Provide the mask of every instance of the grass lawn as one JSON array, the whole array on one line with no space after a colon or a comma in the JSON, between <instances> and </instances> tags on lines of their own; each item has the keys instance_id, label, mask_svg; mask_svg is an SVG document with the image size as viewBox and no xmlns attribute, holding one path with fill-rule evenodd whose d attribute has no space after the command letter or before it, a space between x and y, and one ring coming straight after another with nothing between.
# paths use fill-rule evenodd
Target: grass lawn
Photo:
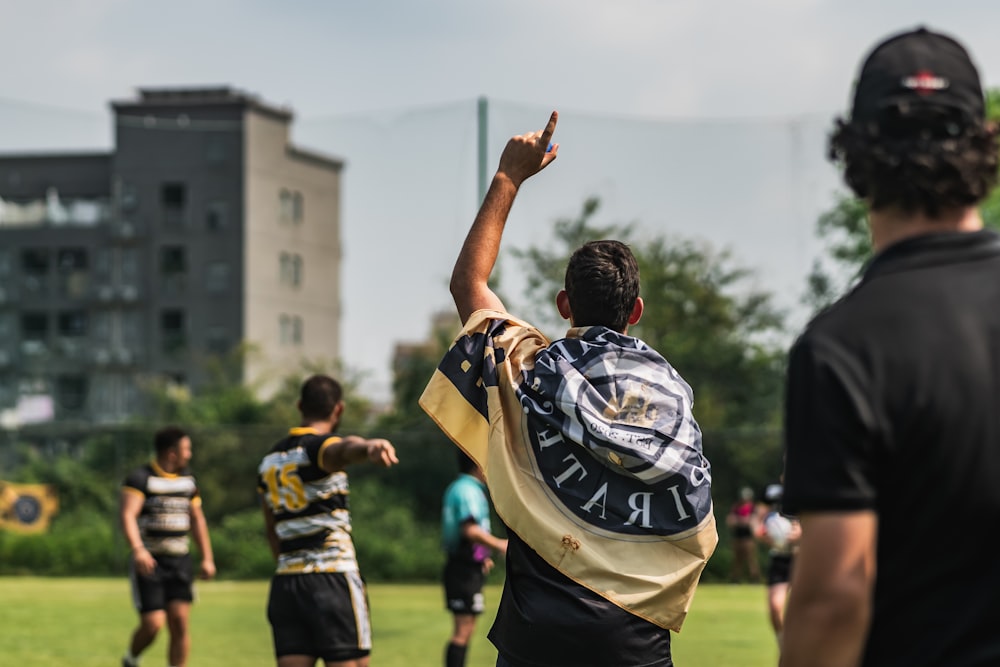
<instances>
[{"instance_id":1,"label":"grass lawn","mask_svg":"<svg viewBox=\"0 0 1000 667\"><path fill-rule=\"evenodd\" d=\"M73 579L0 577L0 664L12 667L47 667L54 665L93 667L117 666L135 621L126 579ZM679 667L763 667L777 664L777 650L767 621L763 586L747 585L705 585L700 588L682 633L674 636L674 660ZM273 665L269 629L264 612L268 583L216 581L198 584L198 600L192 612L192 667L220 667L234 665ZM433 585L397 585L377 584L370 586L375 646L371 663L373 667L436 667L443 664L444 644L450 632L450 615L444 610L441 589ZM493 667L496 653L485 637L499 597L499 588L493 587L486 592L489 609L477 625L477 634L470 651L468 667ZM166 638L162 635L144 656L144 666L166 665Z\"/></svg>"}]
</instances>

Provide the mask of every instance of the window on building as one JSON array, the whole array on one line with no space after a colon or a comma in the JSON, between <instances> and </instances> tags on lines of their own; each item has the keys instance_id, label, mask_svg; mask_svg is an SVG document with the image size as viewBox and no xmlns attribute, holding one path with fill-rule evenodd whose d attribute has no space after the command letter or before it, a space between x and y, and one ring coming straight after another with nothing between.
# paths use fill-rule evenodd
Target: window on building
<instances>
[{"instance_id":1,"label":"window on building","mask_svg":"<svg viewBox=\"0 0 1000 667\"><path fill-rule=\"evenodd\" d=\"M279 259L279 278L281 284L293 287L298 287L302 284L304 268L303 258L299 255L294 253L281 252Z\"/></svg>"},{"instance_id":2,"label":"window on building","mask_svg":"<svg viewBox=\"0 0 1000 667\"><path fill-rule=\"evenodd\" d=\"M163 352L169 354L176 353L183 350L187 344L186 321L185 311L178 309L167 309L162 311L160 321L162 348Z\"/></svg>"},{"instance_id":3,"label":"window on building","mask_svg":"<svg viewBox=\"0 0 1000 667\"><path fill-rule=\"evenodd\" d=\"M290 223L294 218L294 204L292 191L282 188L279 193L279 223Z\"/></svg>"},{"instance_id":4,"label":"window on building","mask_svg":"<svg viewBox=\"0 0 1000 667\"><path fill-rule=\"evenodd\" d=\"M56 267L58 274L58 290L61 295L77 298L84 296L89 286L88 261L88 254L86 248L74 247L60 248L56 253Z\"/></svg>"},{"instance_id":5,"label":"window on building","mask_svg":"<svg viewBox=\"0 0 1000 667\"><path fill-rule=\"evenodd\" d=\"M91 323L91 329L93 336L95 342L105 346L111 342L112 322L113 317L117 318L119 312L115 311L99 310L94 313Z\"/></svg>"},{"instance_id":6,"label":"window on building","mask_svg":"<svg viewBox=\"0 0 1000 667\"><path fill-rule=\"evenodd\" d=\"M163 246L160 255L161 274L166 275L171 275L185 273L187 269L187 259L186 248L183 246Z\"/></svg>"},{"instance_id":7,"label":"window on building","mask_svg":"<svg viewBox=\"0 0 1000 667\"><path fill-rule=\"evenodd\" d=\"M186 187L184 183L171 182L162 184L161 193L161 199L163 207L167 209L184 209L186 202Z\"/></svg>"},{"instance_id":8,"label":"window on building","mask_svg":"<svg viewBox=\"0 0 1000 667\"><path fill-rule=\"evenodd\" d=\"M7 276L10 272L11 267L10 260L10 254L8 250L4 248L0 248L0 276Z\"/></svg>"},{"instance_id":9,"label":"window on building","mask_svg":"<svg viewBox=\"0 0 1000 667\"><path fill-rule=\"evenodd\" d=\"M214 262L209 264L206 270L206 290L213 293L226 292L229 288L229 284L230 272L228 263L219 261L221 262Z\"/></svg>"},{"instance_id":10,"label":"window on building","mask_svg":"<svg viewBox=\"0 0 1000 667\"><path fill-rule=\"evenodd\" d=\"M228 204L224 201L213 201L208 204L206 211L206 229L211 232L216 232L224 230L227 226L228 222Z\"/></svg>"},{"instance_id":11,"label":"window on building","mask_svg":"<svg viewBox=\"0 0 1000 667\"><path fill-rule=\"evenodd\" d=\"M136 285L138 282L139 268L138 270L139 263L137 250L133 248L123 248L120 252L121 279L123 284L128 285Z\"/></svg>"},{"instance_id":12,"label":"window on building","mask_svg":"<svg viewBox=\"0 0 1000 667\"><path fill-rule=\"evenodd\" d=\"M88 382L87 376L80 374L57 375L55 383L55 398L57 406L63 410L74 411L82 410L87 404Z\"/></svg>"},{"instance_id":13,"label":"window on building","mask_svg":"<svg viewBox=\"0 0 1000 667\"><path fill-rule=\"evenodd\" d=\"M44 312L35 311L22 313L21 318L21 337L23 341L31 341L44 342L47 340L49 331L49 321L48 314Z\"/></svg>"},{"instance_id":14,"label":"window on building","mask_svg":"<svg viewBox=\"0 0 1000 667\"><path fill-rule=\"evenodd\" d=\"M303 341L303 323L300 316L294 315L282 314L279 318L279 340L282 345L301 345Z\"/></svg>"},{"instance_id":15,"label":"window on building","mask_svg":"<svg viewBox=\"0 0 1000 667\"><path fill-rule=\"evenodd\" d=\"M187 265L188 265L186 248L182 246L165 246L160 248L160 267L161 283L163 291L168 294L179 294L185 290L186 284Z\"/></svg>"},{"instance_id":16,"label":"window on building","mask_svg":"<svg viewBox=\"0 0 1000 667\"><path fill-rule=\"evenodd\" d=\"M27 276L45 276L49 273L50 263L50 254L48 248L25 248L21 254L21 258L22 272Z\"/></svg>"},{"instance_id":17,"label":"window on building","mask_svg":"<svg viewBox=\"0 0 1000 667\"><path fill-rule=\"evenodd\" d=\"M58 271L62 274L68 274L79 271L85 271L88 267L88 256L85 248L77 247L71 247L67 248L60 248L56 253Z\"/></svg>"},{"instance_id":18,"label":"window on building","mask_svg":"<svg viewBox=\"0 0 1000 667\"><path fill-rule=\"evenodd\" d=\"M206 338L206 348L209 353L215 355L223 355L230 351L231 342L228 329L223 326L216 326L209 328Z\"/></svg>"},{"instance_id":19,"label":"window on building","mask_svg":"<svg viewBox=\"0 0 1000 667\"><path fill-rule=\"evenodd\" d=\"M14 315L8 312L0 312L0 346L9 341L13 337L14 331Z\"/></svg>"},{"instance_id":20,"label":"window on building","mask_svg":"<svg viewBox=\"0 0 1000 667\"><path fill-rule=\"evenodd\" d=\"M126 347L136 349L140 347L144 342L142 322L142 318L138 312L134 310L129 310L120 313L121 333L121 343Z\"/></svg>"},{"instance_id":21,"label":"window on building","mask_svg":"<svg viewBox=\"0 0 1000 667\"><path fill-rule=\"evenodd\" d=\"M135 210L138 206L138 197L137 190L134 184L126 182L121 184L120 195L120 207L123 212L130 212Z\"/></svg>"},{"instance_id":22,"label":"window on building","mask_svg":"<svg viewBox=\"0 0 1000 667\"><path fill-rule=\"evenodd\" d=\"M86 311L82 310L69 310L59 312L57 316L57 332L60 337L66 337L73 338L86 336L88 332L88 315Z\"/></svg>"},{"instance_id":23,"label":"window on building","mask_svg":"<svg viewBox=\"0 0 1000 667\"><path fill-rule=\"evenodd\" d=\"M164 183L161 188L161 201L164 217L164 224L170 226L178 226L184 224L184 213L187 201L187 196L186 185L182 183L172 182L168 183Z\"/></svg>"},{"instance_id":24,"label":"window on building","mask_svg":"<svg viewBox=\"0 0 1000 667\"><path fill-rule=\"evenodd\" d=\"M295 191L292 196L292 221L296 223L301 223L304 219L304 200L301 192Z\"/></svg>"}]
</instances>

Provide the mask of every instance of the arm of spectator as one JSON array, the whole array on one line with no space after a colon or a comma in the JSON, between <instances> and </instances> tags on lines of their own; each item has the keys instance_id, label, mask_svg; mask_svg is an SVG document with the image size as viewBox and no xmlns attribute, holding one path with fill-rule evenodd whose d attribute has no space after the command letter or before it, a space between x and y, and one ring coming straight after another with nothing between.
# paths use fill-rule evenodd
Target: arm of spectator
<instances>
[{"instance_id":1,"label":"arm of spectator","mask_svg":"<svg viewBox=\"0 0 1000 667\"><path fill-rule=\"evenodd\" d=\"M794 566L782 640L780 667L856 667L860 662L871 615L871 602L876 572L877 515L870 511L806 514L800 517L802 532Z\"/></svg>"}]
</instances>

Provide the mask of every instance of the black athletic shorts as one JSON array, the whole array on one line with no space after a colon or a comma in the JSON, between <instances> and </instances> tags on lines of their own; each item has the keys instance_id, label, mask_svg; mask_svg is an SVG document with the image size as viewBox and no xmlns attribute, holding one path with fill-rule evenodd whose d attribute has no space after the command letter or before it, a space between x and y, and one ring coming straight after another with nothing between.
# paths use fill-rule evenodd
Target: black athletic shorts
<instances>
[{"instance_id":1,"label":"black athletic shorts","mask_svg":"<svg viewBox=\"0 0 1000 667\"><path fill-rule=\"evenodd\" d=\"M371 650L371 629L366 587L358 572L344 573L321 573L277 575L272 578L267 608L267 616L272 628L275 655L279 658L286 655L300 655L313 656L328 662L356 660L369 655Z\"/></svg>"},{"instance_id":2,"label":"black athletic shorts","mask_svg":"<svg viewBox=\"0 0 1000 667\"><path fill-rule=\"evenodd\" d=\"M141 614L165 609L168 602L175 601L193 602L193 568L191 555L176 556L154 555L156 566L151 576L139 575L134 568L134 563L130 564L129 572L134 606Z\"/></svg>"},{"instance_id":3,"label":"black athletic shorts","mask_svg":"<svg viewBox=\"0 0 1000 667\"><path fill-rule=\"evenodd\" d=\"M484 611L484 600L482 592L485 579L481 564L465 560L449 559L444 568L443 579L447 609L454 614L465 614L478 615Z\"/></svg>"},{"instance_id":4,"label":"black athletic shorts","mask_svg":"<svg viewBox=\"0 0 1000 667\"><path fill-rule=\"evenodd\" d=\"M791 572L793 557L791 554L771 554L767 574L767 585L770 586L783 583L789 583L791 576Z\"/></svg>"}]
</instances>

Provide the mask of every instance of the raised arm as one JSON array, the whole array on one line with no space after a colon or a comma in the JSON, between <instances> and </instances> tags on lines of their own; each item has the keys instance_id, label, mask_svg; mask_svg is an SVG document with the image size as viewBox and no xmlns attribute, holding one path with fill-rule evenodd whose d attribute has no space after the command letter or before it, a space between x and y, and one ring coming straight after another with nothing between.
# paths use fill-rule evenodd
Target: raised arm
<instances>
[{"instance_id":1,"label":"raised arm","mask_svg":"<svg viewBox=\"0 0 1000 667\"><path fill-rule=\"evenodd\" d=\"M543 130L513 137L508 142L501 156L499 166L461 250L451 275L450 289L463 325L475 310L486 309L504 310L503 303L487 284L496 261L505 224L518 190L525 180L547 166L557 157L558 143L547 150L558 120L558 113L553 111L547 124Z\"/></svg>"}]
</instances>

